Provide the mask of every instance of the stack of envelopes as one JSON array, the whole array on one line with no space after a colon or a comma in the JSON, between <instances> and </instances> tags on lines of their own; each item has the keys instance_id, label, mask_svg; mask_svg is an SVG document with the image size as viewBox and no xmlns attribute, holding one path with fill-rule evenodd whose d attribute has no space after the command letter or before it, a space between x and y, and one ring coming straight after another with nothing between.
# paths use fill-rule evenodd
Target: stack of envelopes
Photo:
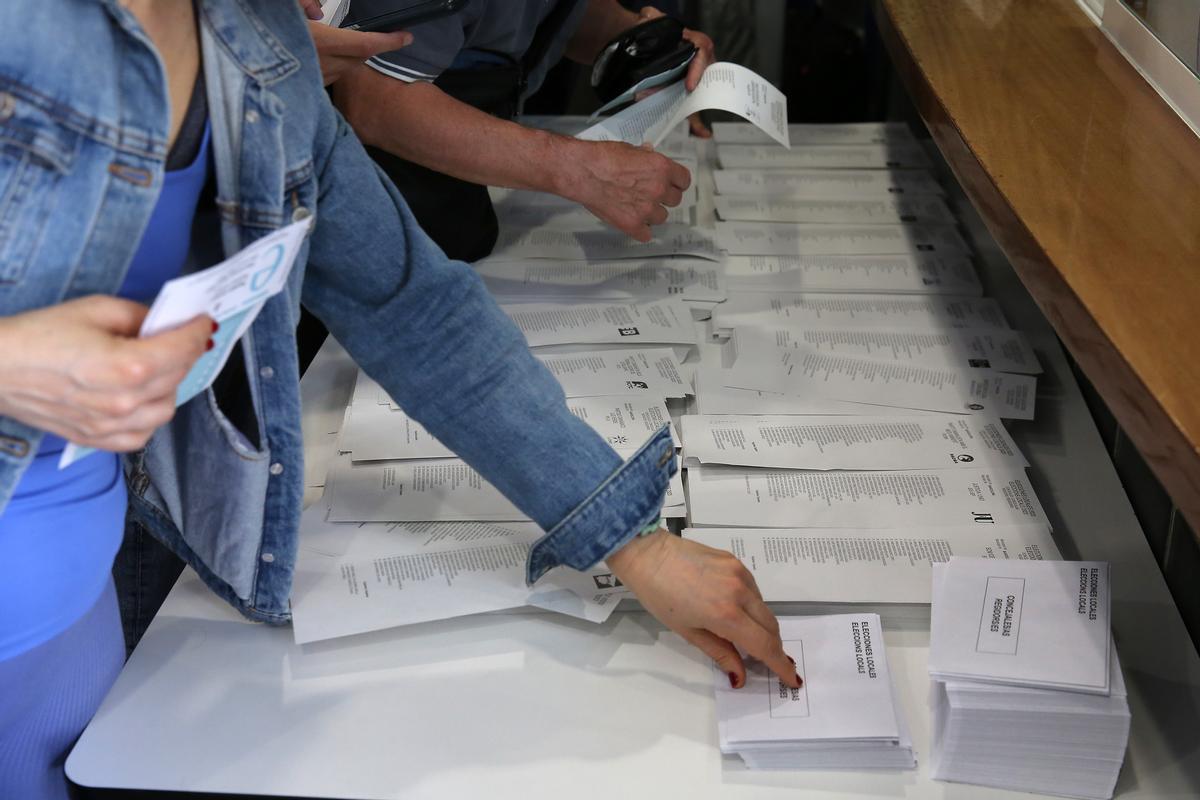
<instances>
[{"instance_id":1,"label":"stack of envelopes","mask_svg":"<svg viewBox=\"0 0 1200 800\"><path fill-rule=\"evenodd\" d=\"M728 676L715 668L716 701L721 752L738 755L751 769L909 769L915 766L911 737L895 698L879 618L871 613L826 616L779 618L785 649L794 660L805 683L798 689L791 689L759 663L750 665L744 687L732 688Z\"/></svg>"},{"instance_id":2,"label":"stack of envelopes","mask_svg":"<svg viewBox=\"0 0 1200 800\"><path fill-rule=\"evenodd\" d=\"M1111 798L1123 761L1131 725L1125 687L1109 632L1109 566L1101 562L1049 562L954 559L935 568L930 660L933 715L933 776L938 779L1082 798Z\"/></svg>"}]
</instances>

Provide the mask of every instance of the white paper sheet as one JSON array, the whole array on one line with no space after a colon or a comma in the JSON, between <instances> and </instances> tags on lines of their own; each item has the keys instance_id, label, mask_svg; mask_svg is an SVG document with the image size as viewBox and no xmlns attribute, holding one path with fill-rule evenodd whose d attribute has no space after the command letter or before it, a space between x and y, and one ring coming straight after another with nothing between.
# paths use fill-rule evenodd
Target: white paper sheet
<instances>
[{"instance_id":1,"label":"white paper sheet","mask_svg":"<svg viewBox=\"0 0 1200 800\"><path fill-rule=\"evenodd\" d=\"M923 148L916 143L898 141L878 144L830 145L815 147L795 147L785 150L757 145L735 144L717 144L717 155L720 166L725 169L809 169L822 168L845 169L882 169L929 168L933 165Z\"/></svg>"},{"instance_id":2,"label":"white paper sheet","mask_svg":"<svg viewBox=\"0 0 1200 800\"><path fill-rule=\"evenodd\" d=\"M915 137L907 124L900 122L870 122L866 123L814 124L793 123L788 125L789 140L792 146L877 144L895 141L915 141ZM769 144L772 140L752 124L741 122L714 122L711 127L714 141L720 144Z\"/></svg>"},{"instance_id":3,"label":"white paper sheet","mask_svg":"<svg viewBox=\"0 0 1200 800\"><path fill-rule=\"evenodd\" d=\"M667 135L690 115L705 110L722 110L737 114L750 121L782 145L788 146L787 98L768 82L753 72L736 64L717 62L707 67L696 89L688 94L682 80L600 122L579 134L580 139L598 141L621 141L636 145L647 143L657 146Z\"/></svg>"},{"instance_id":4,"label":"white paper sheet","mask_svg":"<svg viewBox=\"0 0 1200 800\"><path fill-rule=\"evenodd\" d=\"M866 417L822 416L804 417L768 415L685 415L680 419L685 463L716 464L814 470L867 470L1025 468L1028 463L999 420L978 416L880 416Z\"/></svg>"},{"instance_id":5,"label":"white paper sheet","mask_svg":"<svg viewBox=\"0 0 1200 800\"><path fill-rule=\"evenodd\" d=\"M528 521L527 517L472 468L458 458L427 461L369 462L360 464L340 463L331 469L326 482L326 494L329 498L329 522L485 521L499 522ZM678 512L668 512L674 508L683 509L685 502L680 475L675 474L668 489L663 516L679 516Z\"/></svg>"},{"instance_id":6,"label":"white paper sheet","mask_svg":"<svg viewBox=\"0 0 1200 800\"><path fill-rule=\"evenodd\" d=\"M850 225L918 223L954 224L956 219L939 196L903 196L874 199L808 199L783 196L761 198L733 195L715 195L714 206L720 219L728 221L757 221L766 222Z\"/></svg>"},{"instance_id":7,"label":"white paper sheet","mask_svg":"<svg viewBox=\"0 0 1200 800\"><path fill-rule=\"evenodd\" d=\"M610 615L625 592L603 564L583 575L555 569L534 587L525 586L525 565L531 544L543 534L538 530L514 534L508 541L468 542L442 541L418 548L408 546L397 536L396 550L363 557L332 558L308 553L299 558L293 583L292 603L294 638L300 644L405 625L535 604L595 622L602 622Z\"/></svg>"},{"instance_id":8,"label":"white paper sheet","mask_svg":"<svg viewBox=\"0 0 1200 800\"><path fill-rule=\"evenodd\" d=\"M217 265L167 282L159 292L142 323L139 337L152 336L180 326L205 313L221 326L212 336L213 347L197 359L176 389L176 406L181 405L207 389L221 371L236 344L252 324L266 302L284 288L312 220L308 218L279 229L257 240L239 252ZM59 459L58 468L62 469L95 451L69 443Z\"/></svg>"},{"instance_id":9,"label":"white paper sheet","mask_svg":"<svg viewBox=\"0 0 1200 800\"><path fill-rule=\"evenodd\" d=\"M977 296L982 295L982 287L968 258L904 254L877 256L826 255L822 256L728 256L724 261L727 291L734 293L857 293L942 294Z\"/></svg>"},{"instance_id":10,"label":"white paper sheet","mask_svg":"<svg viewBox=\"0 0 1200 800\"><path fill-rule=\"evenodd\" d=\"M915 526L937 527L971 525L1014 524L1048 524L1043 510L1024 473L999 470L828 472L792 470L769 470L734 467L698 467L687 470L688 505L692 524L699 526L881 528Z\"/></svg>"},{"instance_id":11,"label":"white paper sheet","mask_svg":"<svg viewBox=\"0 0 1200 800\"><path fill-rule=\"evenodd\" d=\"M778 351L810 352L959 369L986 369L1025 374L1040 374L1042 369L1033 350L1021 334L1015 331L958 329L942 330L877 330L866 328L845 330L794 328L761 329L751 326L739 326L733 333L731 341L736 361L742 354L751 361L772 363Z\"/></svg>"},{"instance_id":12,"label":"white paper sheet","mask_svg":"<svg viewBox=\"0 0 1200 800\"><path fill-rule=\"evenodd\" d=\"M834 400L815 396L803 397L789 394L766 392L725 386L723 372L720 368L701 366L696 370L694 380L697 402L697 411L702 414L726 415L730 414L747 415L763 414L805 416L816 415L839 415L852 416L877 415L881 412L880 406ZM907 410L903 413L917 415L938 413Z\"/></svg>"},{"instance_id":13,"label":"white paper sheet","mask_svg":"<svg viewBox=\"0 0 1200 800\"><path fill-rule=\"evenodd\" d=\"M944 190L930 173L920 170L840 170L824 169L802 170L740 170L714 170L713 176L717 192L723 195L777 196L782 195L810 199L855 198L879 199L899 195L945 195Z\"/></svg>"},{"instance_id":14,"label":"white paper sheet","mask_svg":"<svg viewBox=\"0 0 1200 800\"><path fill-rule=\"evenodd\" d=\"M635 304L592 304L570 305L540 304L515 304L502 306L504 311L522 331L531 347L572 344L613 344L628 347L638 345L695 345L696 337L690 310L681 299Z\"/></svg>"},{"instance_id":15,"label":"white paper sheet","mask_svg":"<svg viewBox=\"0 0 1200 800\"><path fill-rule=\"evenodd\" d=\"M365 404L359 407L351 405L339 446L342 451L350 453L354 462L417 459L453 458L455 453L443 445L405 412L390 405ZM567 405L570 412L587 423L615 449L626 450L639 445L665 425L671 425L670 415L660 398L645 393L641 396L592 396L568 398Z\"/></svg>"},{"instance_id":16,"label":"white paper sheet","mask_svg":"<svg viewBox=\"0 0 1200 800\"><path fill-rule=\"evenodd\" d=\"M994 299L951 296L912 296L856 294L790 293L778 292L773 294L753 293L731 293L728 300L713 310L713 324L718 329L733 329L743 326L819 329L941 330L946 329L1010 329L1000 307Z\"/></svg>"},{"instance_id":17,"label":"white paper sheet","mask_svg":"<svg viewBox=\"0 0 1200 800\"><path fill-rule=\"evenodd\" d=\"M606 228L609 224L601 220L586 209L575 205L524 202L528 193L520 195L511 195L501 204L493 204L501 227L505 229L532 229L544 227L571 229ZM690 206L681 205L666 209L668 214L665 224L691 225L692 221ZM689 171L695 175L694 168Z\"/></svg>"},{"instance_id":18,"label":"white paper sheet","mask_svg":"<svg viewBox=\"0 0 1200 800\"><path fill-rule=\"evenodd\" d=\"M717 670L714 678L718 719L724 743L769 743L781 741L830 742L840 740L899 741L900 734L880 619L872 614L803 617L786 617L780 620L780 632L785 650L797 663L797 669L804 679L804 685L796 691L780 684L776 676L757 666L748 672L746 685L738 689L731 688L727 678Z\"/></svg>"},{"instance_id":19,"label":"white paper sheet","mask_svg":"<svg viewBox=\"0 0 1200 800\"><path fill-rule=\"evenodd\" d=\"M1036 377L982 369L964 369L868 359L798 350L784 351L776 363L752 362L741 359L722 374L727 386L808 397L812 396L890 407L963 414L989 414L1003 418L1031 420L1035 417Z\"/></svg>"},{"instance_id":20,"label":"white paper sheet","mask_svg":"<svg viewBox=\"0 0 1200 800\"><path fill-rule=\"evenodd\" d=\"M872 529L775 529L687 528L682 537L734 554L750 570L766 602L801 602L819 604L930 604L932 564L948 561L952 556L1025 560L1060 559L1060 555L1045 525L1031 525L960 525L931 529L924 527Z\"/></svg>"},{"instance_id":21,"label":"white paper sheet","mask_svg":"<svg viewBox=\"0 0 1200 800\"><path fill-rule=\"evenodd\" d=\"M957 256L970 255L970 248L954 228L948 225L830 225L734 221L717 221L716 226L716 240L720 249L731 255L766 255L789 256L929 254Z\"/></svg>"},{"instance_id":22,"label":"white paper sheet","mask_svg":"<svg viewBox=\"0 0 1200 800\"><path fill-rule=\"evenodd\" d=\"M985 681L1002 684L1108 694L1110 683L1110 570L1108 562L1002 562L954 558L935 573L929 660L930 673L935 677Z\"/></svg>"},{"instance_id":23,"label":"white paper sheet","mask_svg":"<svg viewBox=\"0 0 1200 800\"><path fill-rule=\"evenodd\" d=\"M722 273L719 265L709 260L680 258L591 262L536 259L509 262L488 260L476 263L474 267L498 302L534 302L561 299L583 299L588 302L611 301L635 302L676 297L686 301L720 302L726 298Z\"/></svg>"},{"instance_id":24,"label":"white paper sheet","mask_svg":"<svg viewBox=\"0 0 1200 800\"><path fill-rule=\"evenodd\" d=\"M622 394L662 398L682 398L694 392L672 350L647 348L538 356L559 381L568 397L580 397Z\"/></svg>"},{"instance_id":25,"label":"white paper sheet","mask_svg":"<svg viewBox=\"0 0 1200 800\"><path fill-rule=\"evenodd\" d=\"M492 255L482 261L520 261L533 258L581 261L601 261L619 259L640 259L663 256L686 256L716 261L720 258L716 242L710 232L685 225L662 225L653 228L654 237L650 242L642 243L630 238L621 231L605 228L582 230L569 230L545 227L530 230L520 229L505 229L501 231Z\"/></svg>"}]
</instances>

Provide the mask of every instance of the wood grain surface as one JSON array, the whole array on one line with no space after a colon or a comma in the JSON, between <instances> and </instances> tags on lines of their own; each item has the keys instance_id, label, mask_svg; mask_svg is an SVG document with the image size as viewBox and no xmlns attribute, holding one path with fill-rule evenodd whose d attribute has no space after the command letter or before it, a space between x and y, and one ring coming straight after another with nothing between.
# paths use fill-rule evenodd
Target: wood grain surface
<instances>
[{"instance_id":1,"label":"wood grain surface","mask_svg":"<svg viewBox=\"0 0 1200 800\"><path fill-rule=\"evenodd\" d=\"M1195 531L1200 528L1200 141L1071 0L877 0L878 21L889 51L937 145L1028 289Z\"/></svg>"}]
</instances>

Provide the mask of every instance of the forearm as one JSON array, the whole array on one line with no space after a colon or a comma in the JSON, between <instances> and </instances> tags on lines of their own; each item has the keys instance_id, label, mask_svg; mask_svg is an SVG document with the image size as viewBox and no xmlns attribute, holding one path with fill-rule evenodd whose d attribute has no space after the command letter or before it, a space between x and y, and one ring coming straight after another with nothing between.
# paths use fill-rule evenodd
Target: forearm
<instances>
[{"instance_id":1,"label":"forearm","mask_svg":"<svg viewBox=\"0 0 1200 800\"><path fill-rule=\"evenodd\" d=\"M622 32L639 23L641 19L637 13L627 10L615 0L588 0L587 7L581 23L569 42L566 51L566 56L576 62L589 65L593 63L603 47Z\"/></svg>"},{"instance_id":2,"label":"forearm","mask_svg":"<svg viewBox=\"0 0 1200 800\"><path fill-rule=\"evenodd\" d=\"M573 140L553 133L532 129L489 115L451 97L430 83L404 83L363 66L335 84L335 102L363 142L435 171L479 184L558 193L563 182L561 172L571 159Z\"/></svg>"}]
</instances>

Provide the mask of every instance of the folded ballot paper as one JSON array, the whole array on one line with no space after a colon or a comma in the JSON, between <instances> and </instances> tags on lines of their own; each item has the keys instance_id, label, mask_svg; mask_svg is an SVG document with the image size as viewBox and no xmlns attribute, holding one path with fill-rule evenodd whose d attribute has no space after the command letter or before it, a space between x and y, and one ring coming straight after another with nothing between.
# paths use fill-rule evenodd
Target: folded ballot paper
<instances>
[{"instance_id":1,"label":"folded ballot paper","mask_svg":"<svg viewBox=\"0 0 1200 800\"><path fill-rule=\"evenodd\" d=\"M936 779L1082 798L1111 798L1124 758L1131 724L1127 694L1109 627L1109 568L1104 562L1002 562L953 557L948 564L934 565L930 658L933 741L932 774Z\"/></svg>"},{"instance_id":2,"label":"folded ballot paper","mask_svg":"<svg viewBox=\"0 0 1200 800\"><path fill-rule=\"evenodd\" d=\"M760 663L749 663L746 684L737 690L730 687L728 677L714 664L714 681L721 752L738 755L751 769L910 769L916 767L911 737L894 693L879 617L872 614L779 618L785 651L795 660L804 684L797 690L784 685Z\"/></svg>"}]
</instances>

